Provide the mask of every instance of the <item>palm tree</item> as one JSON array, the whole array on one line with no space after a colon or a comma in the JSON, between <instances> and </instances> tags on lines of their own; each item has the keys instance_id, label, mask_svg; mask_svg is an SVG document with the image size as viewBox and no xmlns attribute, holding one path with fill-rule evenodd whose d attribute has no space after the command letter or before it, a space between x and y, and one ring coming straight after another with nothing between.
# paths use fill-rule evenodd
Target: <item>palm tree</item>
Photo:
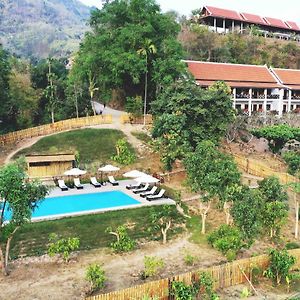
<instances>
[{"instance_id":1,"label":"palm tree","mask_svg":"<svg viewBox=\"0 0 300 300\"><path fill-rule=\"evenodd\" d=\"M146 116L147 98L148 79L148 59L151 54L155 54L157 51L155 46L152 42L151 39L146 39L143 46L137 51L138 54L142 56L145 56L146 71L145 74L145 81L144 100L144 127L146 124Z\"/></svg>"}]
</instances>

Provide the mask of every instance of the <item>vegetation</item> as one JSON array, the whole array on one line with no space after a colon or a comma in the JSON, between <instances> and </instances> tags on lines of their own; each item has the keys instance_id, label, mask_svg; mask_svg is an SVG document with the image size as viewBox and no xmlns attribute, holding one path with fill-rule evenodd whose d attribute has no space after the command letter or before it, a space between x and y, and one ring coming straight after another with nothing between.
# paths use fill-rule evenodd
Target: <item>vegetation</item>
<instances>
[{"instance_id":1,"label":"vegetation","mask_svg":"<svg viewBox=\"0 0 300 300\"><path fill-rule=\"evenodd\" d=\"M80 241L79 238L74 237L64 238L59 238L58 234L53 233L49 235L49 241L50 243L48 247L48 253L50 257L51 257L57 254L62 254L62 256L65 262L68 262L70 257L71 252L72 252L78 249L80 245Z\"/></svg>"},{"instance_id":2,"label":"vegetation","mask_svg":"<svg viewBox=\"0 0 300 300\"><path fill-rule=\"evenodd\" d=\"M164 266L165 265L163 259L153 256L145 256L144 259L144 266L143 277L146 278L158 275L159 272Z\"/></svg>"},{"instance_id":3,"label":"vegetation","mask_svg":"<svg viewBox=\"0 0 300 300\"><path fill-rule=\"evenodd\" d=\"M237 252L244 246L242 234L238 228L227 225L221 225L218 229L210 233L207 238L209 243L215 248L222 252L222 254L226 255L229 261L235 259Z\"/></svg>"},{"instance_id":4,"label":"vegetation","mask_svg":"<svg viewBox=\"0 0 300 300\"><path fill-rule=\"evenodd\" d=\"M105 283L107 279L105 275L105 272L100 265L96 264L93 264L89 265L86 271L86 279L90 284L90 291L93 292L98 290L104 288L105 284Z\"/></svg>"},{"instance_id":5,"label":"vegetation","mask_svg":"<svg viewBox=\"0 0 300 300\"><path fill-rule=\"evenodd\" d=\"M116 155L113 156L112 159L120 164L124 165L128 165L132 164L135 160L136 159L135 154L133 149L130 145L125 138L121 139L116 142Z\"/></svg>"},{"instance_id":6,"label":"vegetation","mask_svg":"<svg viewBox=\"0 0 300 300\"><path fill-rule=\"evenodd\" d=\"M279 68L292 68L297 69L299 66L298 62L300 57L300 49L296 41L291 41L283 42L276 39L267 39L256 33L260 33L254 28L249 29L244 35L237 32L222 35L212 32L205 26L199 24L196 18L193 20L183 21L182 28L179 39L185 51L185 58L195 60L229 63L264 65L273 66Z\"/></svg>"},{"instance_id":7,"label":"vegetation","mask_svg":"<svg viewBox=\"0 0 300 300\"><path fill-rule=\"evenodd\" d=\"M256 129L252 131L255 136L259 137L263 137L267 139L271 148L274 152L278 152L284 145L284 144L290 140L295 139L299 141L300 141L300 129L296 127L291 127L287 125L283 124L280 125L266 126L259 129Z\"/></svg>"},{"instance_id":8,"label":"vegetation","mask_svg":"<svg viewBox=\"0 0 300 300\"><path fill-rule=\"evenodd\" d=\"M155 234L159 231L161 232L163 240L163 244L167 244L167 238L168 232L172 226L174 226L177 224L182 224L184 221L181 215L178 215L177 211L175 214L173 207L170 205L163 205L161 209L158 211L152 208L151 209L149 216L150 216L150 224L151 224L149 228L150 231Z\"/></svg>"},{"instance_id":9,"label":"vegetation","mask_svg":"<svg viewBox=\"0 0 300 300\"><path fill-rule=\"evenodd\" d=\"M125 252L132 251L136 246L136 242L128 236L127 229L125 226L119 226L113 231L114 230L110 227L109 226L106 230L106 232L116 237L116 241L111 243L110 246L115 252Z\"/></svg>"},{"instance_id":10,"label":"vegetation","mask_svg":"<svg viewBox=\"0 0 300 300\"><path fill-rule=\"evenodd\" d=\"M20 161L16 163L7 165L0 169L0 198L4 200L0 207L0 258L2 271L4 275L8 275L8 265L10 254L10 249L12 240L18 230L25 226L26 223L30 222L32 211L37 208L39 204L44 198L48 192L46 187L37 181L28 182L26 179L26 175L21 163Z\"/></svg>"},{"instance_id":11,"label":"vegetation","mask_svg":"<svg viewBox=\"0 0 300 300\"><path fill-rule=\"evenodd\" d=\"M191 151L195 150L198 143L204 140L210 139L217 143L225 133L228 125L233 120L234 116L230 94L228 86L222 83L217 83L208 90L200 89L195 83L193 79L181 79L167 87L152 104L152 113L156 116L153 131L153 137L157 139L159 146L163 162L166 169L171 169L173 162L177 159L183 159Z\"/></svg>"},{"instance_id":12,"label":"vegetation","mask_svg":"<svg viewBox=\"0 0 300 300\"><path fill-rule=\"evenodd\" d=\"M284 250L280 251L275 249L271 249L269 253L270 259L270 265L264 274L267 277L273 280L276 285L279 285L282 281L287 279L290 274L290 270L293 265L295 264L296 260L291 254L290 256L286 250Z\"/></svg>"},{"instance_id":13,"label":"vegetation","mask_svg":"<svg viewBox=\"0 0 300 300\"><path fill-rule=\"evenodd\" d=\"M231 157L226 154L220 152L213 142L209 141L201 141L194 152L188 155L184 162L187 171L188 183L193 191L201 194L201 202L200 211L202 218L202 233L205 234L205 222L207 214L210 208L210 201L214 198L218 198L222 202L226 201L227 197L227 190L232 186L240 183L240 174L235 163Z\"/></svg>"},{"instance_id":14,"label":"vegetation","mask_svg":"<svg viewBox=\"0 0 300 300\"><path fill-rule=\"evenodd\" d=\"M153 100L164 86L178 77L184 66L182 62L182 49L176 38L181 28L170 15L161 13L160 9L154 0L137 0L125 1L106 1L101 10L92 11L90 22L91 31L87 33L82 43L73 68L79 79L83 82L93 82L93 86L98 89L95 97L102 99L110 99L113 91L113 96L121 105L130 97L140 96L148 103Z\"/></svg>"},{"instance_id":15,"label":"vegetation","mask_svg":"<svg viewBox=\"0 0 300 300\"><path fill-rule=\"evenodd\" d=\"M15 53L16 55L34 60L51 56L57 56L61 57L68 56L72 53L77 50L81 37L88 28L85 24L90 14L90 8L78 1L64 0L59 1L50 0L41 5L40 2L33 0L21 0L16 3L15 1L3 1L1 4L1 19L2 41L10 52Z\"/></svg>"},{"instance_id":16,"label":"vegetation","mask_svg":"<svg viewBox=\"0 0 300 300\"><path fill-rule=\"evenodd\" d=\"M117 141L124 137L124 134L120 130L106 129L93 129L89 128L89 129L76 130L57 134L45 137L40 140L32 146L22 150L16 154L17 157L22 155L35 154L43 154L76 152L80 154L80 164L89 164L93 163L98 165L105 163L110 160L112 155L116 154L116 147ZM131 153L135 153L132 147L128 146ZM93 141L93 147L91 147L91 141Z\"/></svg>"},{"instance_id":17,"label":"vegetation","mask_svg":"<svg viewBox=\"0 0 300 300\"><path fill-rule=\"evenodd\" d=\"M292 175L294 175L299 174L300 168L300 153L292 151L288 151L283 154L283 158L287 164L288 166L288 172Z\"/></svg>"}]
</instances>

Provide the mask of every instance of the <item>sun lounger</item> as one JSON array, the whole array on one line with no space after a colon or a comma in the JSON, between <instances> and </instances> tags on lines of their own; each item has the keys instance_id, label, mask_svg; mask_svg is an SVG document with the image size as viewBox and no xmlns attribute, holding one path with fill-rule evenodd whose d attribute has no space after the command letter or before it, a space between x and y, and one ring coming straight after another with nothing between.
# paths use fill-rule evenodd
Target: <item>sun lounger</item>
<instances>
[{"instance_id":1,"label":"sun lounger","mask_svg":"<svg viewBox=\"0 0 300 300\"><path fill-rule=\"evenodd\" d=\"M108 179L110 183L114 186L119 185L119 183L115 180L113 176L108 176Z\"/></svg>"},{"instance_id":2,"label":"sun lounger","mask_svg":"<svg viewBox=\"0 0 300 300\"><path fill-rule=\"evenodd\" d=\"M150 195L145 198L150 201L153 200L161 199L163 196L165 192L164 188L163 190L162 188L159 193L155 195Z\"/></svg>"},{"instance_id":3,"label":"sun lounger","mask_svg":"<svg viewBox=\"0 0 300 300\"><path fill-rule=\"evenodd\" d=\"M140 194L141 197L145 197L150 195L154 195L155 191L156 193L157 187L158 186L153 186L151 190L150 191L146 191L146 192Z\"/></svg>"},{"instance_id":4,"label":"sun lounger","mask_svg":"<svg viewBox=\"0 0 300 300\"><path fill-rule=\"evenodd\" d=\"M139 183L128 185L127 184L126 189L137 189L143 187L143 184L142 184L138 182Z\"/></svg>"},{"instance_id":5,"label":"sun lounger","mask_svg":"<svg viewBox=\"0 0 300 300\"><path fill-rule=\"evenodd\" d=\"M80 182L79 178L74 178L74 184L77 189L83 189L83 186Z\"/></svg>"},{"instance_id":6,"label":"sun lounger","mask_svg":"<svg viewBox=\"0 0 300 300\"><path fill-rule=\"evenodd\" d=\"M68 188L65 184L64 180L60 179L59 181L58 179L58 185L62 191L67 191L68 189Z\"/></svg>"},{"instance_id":7,"label":"sun lounger","mask_svg":"<svg viewBox=\"0 0 300 300\"><path fill-rule=\"evenodd\" d=\"M147 183L144 187L132 190L134 194L135 193L139 193L147 191L149 188L149 184Z\"/></svg>"},{"instance_id":8,"label":"sun lounger","mask_svg":"<svg viewBox=\"0 0 300 300\"><path fill-rule=\"evenodd\" d=\"M97 181L96 177L91 177L90 179L90 183L96 188L101 187L101 184Z\"/></svg>"}]
</instances>

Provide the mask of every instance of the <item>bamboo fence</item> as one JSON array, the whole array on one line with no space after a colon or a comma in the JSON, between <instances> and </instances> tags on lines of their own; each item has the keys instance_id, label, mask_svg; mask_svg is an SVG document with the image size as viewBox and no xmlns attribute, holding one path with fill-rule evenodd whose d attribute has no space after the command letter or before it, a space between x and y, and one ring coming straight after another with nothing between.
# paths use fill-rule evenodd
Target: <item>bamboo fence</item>
<instances>
[{"instance_id":1,"label":"bamboo fence","mask_svg":"<svg viewBox=\"0 0 300 300\"><path fill-rule=\"evenodd\" d=\"M294 183L300 180L297 179L297 178L287 173L283 172L276 171L263 165L248 158L242 157L243 156L234 155L235 160L240 168L249 174L260 177L265 178L265 177L274 176L278 177L281 183L285 185L286 184Z\"/></svg>"},{"instance_id":2,"label":"bamboo fence","mask_svg":"<svg viewBox=\"0 0 300 300\"><path fill-rule=\"evenodd\" d=\"M130 114L125 113L120 116L120 120L121 124L129 124L127 123L134 124L143 124L144 122L144 118L143 116L139 117L134 117ZM148 114L146 116L146 125L150 125L153 124L153 119L152 115Z\"/></svg>"},{"instance_id":3,"label":"bamboo fence","mask_svg":"<svg viewBox=\"0 0 300 300\"><path fill-rule=\"evenodd\" d=\"M5 146L3 145L13 144L21 140L35 137L40 136L48 135L54 133L72 129L81 128L81 127L97 125L106 124L112 124L112 115L100 115L98 116L93 116L78 118L71 119L60 121L54 123L48 124L26 129L21 130L5 134L0 136L0 145Z\"/></svg>"},{"instance_id":4,"label":"bamboo fence","mask_svg":"<svg viewBox=\"0 0 300 300\"><path fill-rule=\"evenodd\" d=\"M160 300L172 300L174 299L170 291L173 281L181 281L187 284L190 284L199 278L199 272L205 272L211 275L214 281L214 289L221 289L240 284L246 283L247 281L243 273L249 278L251 279L253 268L258 268L262 271L268 267L269 261L268 255L261 255L259 256L243 259L221 265L203 269L179 275L169 278L151 282L118 291L87 297L86 300L140 300L147 296L152 297L156 296ZM296 258L296 263L293 268L297 270L300 266L300 249L296 249L287 251Z\"/></svg>"}]
</instances>

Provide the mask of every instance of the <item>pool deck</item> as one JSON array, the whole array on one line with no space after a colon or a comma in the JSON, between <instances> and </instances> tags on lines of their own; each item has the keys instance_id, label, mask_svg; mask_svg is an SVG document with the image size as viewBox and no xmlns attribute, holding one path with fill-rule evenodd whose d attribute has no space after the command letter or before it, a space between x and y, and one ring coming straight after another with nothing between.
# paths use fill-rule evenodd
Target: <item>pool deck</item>
<instances>
[{"instance_id":1,"label":"pool deck","mask_svg":"<svg viewBox=\"0 0 300 300\"><path fill-rule=\"evenodd\" d=\"M71 189L67 191L61 191L61 189L57 187L52 189L47 197L56 197L72 195L88 194L91 193L115 191L120 191L124 193L130 197L140 202L140 204L129 205L107 208L98 209L96 210L84 211L73 213L54 215L49 216L45 217L40 217L32 218L32 222L36 222L43 221L59 219L67 217L71 217L85 215L102 213L110 211L138 208L141 207L159 205L176 205L175 201L168 198L164 198L157 200L149 201L144 198L140 197L139 194L135 194L130 190L126 189L126 185L137 183L132 180L120 180L118 186L112 186L109 182L99 188L96 188L90 184L83 184L84 188L79 190L75 188Z\"/></svg>"}]
</instances>

